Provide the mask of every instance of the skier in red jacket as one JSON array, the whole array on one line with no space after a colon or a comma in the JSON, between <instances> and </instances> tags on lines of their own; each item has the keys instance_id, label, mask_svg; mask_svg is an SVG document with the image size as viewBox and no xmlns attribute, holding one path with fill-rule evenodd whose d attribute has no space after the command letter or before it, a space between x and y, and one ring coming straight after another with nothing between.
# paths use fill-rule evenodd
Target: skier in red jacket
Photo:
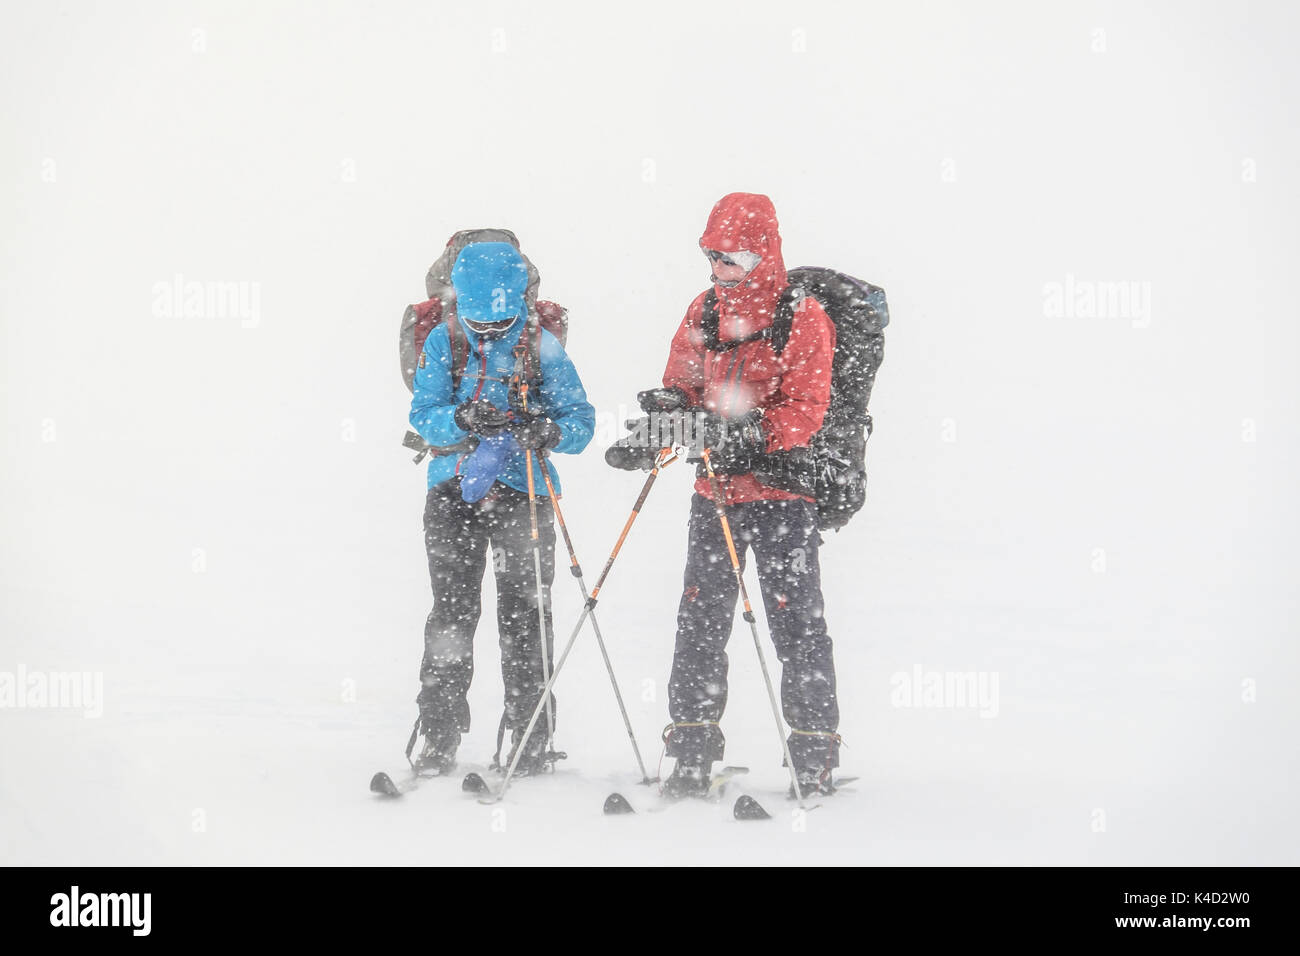
<instances>
[{"instance_id":1,"label":"skier in red jacket","mask_svg":"<svg viewBox=\"0 0 1300 956\"><path fill-rule=\"evenodd\" d=\"M785 348L772 348L773 318L788 283L774 207L767 196L734 192L715 204L699 245L711 263L713 287L693 300L671 344L662 387L639 393L642 408L651 415L689 411L710 452L741 561L753 551L767 620L782 667L781 703L791 734L788 743L803 794L833 791L831 770L838 765L838 713L832 646L825 624L820 579L818 518L806 452L811 436L819 430L829 404L836 327L813 297L797 298ZM707 793L711 763L723 758L724 740L719 724L726 705L728 660L726 650L739 593L707 476L701 464L691 506L687 559L669 691L672 722L666 733L667 751L677 762L664 787L671 796Z\"/></svg>"}]
</instances>

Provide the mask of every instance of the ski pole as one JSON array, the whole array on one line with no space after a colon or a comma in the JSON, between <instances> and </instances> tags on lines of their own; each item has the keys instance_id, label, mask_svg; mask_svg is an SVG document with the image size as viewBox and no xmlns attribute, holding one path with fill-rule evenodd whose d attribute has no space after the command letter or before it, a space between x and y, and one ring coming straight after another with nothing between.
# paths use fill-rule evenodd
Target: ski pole
<instances>
[{"instance_id":1,"label":"ski pole","mask_svg":"<svg viewBox=\"0 0 1300 956\"><path fill-rule=\"evenodd\" d=\"M539 718L542 707L586 619L593 612L601 589L660 471L680 457L681 448L665 448L660 451L613 549L596 583L587 599L582 612L570 635L557 663L544 688L542 698L535 707L519 745L515 749L500 789L495 795L484 797L479 802L491 804L502 801L516 770L524 749L522 745L530 736Z\"/></svg>"},{"instance_id":2,"label":"ski pole","mask_svg":"<svg viewBox=\"0 0 1300 956\"><path fill-rule=\"evenodd\" d=\"M642 783L648 784L650 781L636 741L634 733L607 650L594 610L590 614L592 628L613 689L614 694L637 762L643 778ZM590 599L580 564L559 504L559 498L556 494L548 469L543 465L542 471L552 506L571 560L571 573L577 579L585 604Z\"/></svg>"},{"instance_id":3,"label":"ski pole","mask_svg":"<svg viewBox=\"0 0 1300 956\"><path fill-rule=\"evenodd\" d=\"M554 750L554 711L549 697L550 673L541 560L537 515L537 506L533 470L534 458L533 451L530 447L526 451L527 483L531 528L531 539L533 551L543 678L547 691L543 692L542 701L546 706L547 722L547 752ZM525 380L519 387L523 411L527 413L527 399L528 385ZM528 738L527 732L516 749L521 753ZM537 458L540 462L540 453Z\"/></svg>"},{"instance_id":4,"label":"ski pole","mask_svg":"<svg viewBox=\"0 0 1300 956\"><path fill-rule=\"evenodd\" d=\"M714 505L720 521L733 569L739 588L744 610L743 617L750 626L763 677L781 741L782 748L789 771L795 796L801 810L806 809L804 803L783 722L770 675L762 648L755 617L743 578L743 574L725 508L725 502L719 482L710 462L710 450L706 447L701 453L713 495Z\"/></svg>"},{"instance_id":5,"label":"ski pole","mask_svg":"<svg viewBox=\"0 0 1300 956\"><path fill-rule=\"evenodd\" d=\"M544 592L542 582L542 573L533 469L534 456L530 448L526 452L526 462L528 470L527 482L530 507L531 535L537 596L541 655L544 682L549 686L550 667L545 618ZM543 701L546 705L547 723L547 751L553 750L554 726L554 712L548 694L543 694Z\"/></svg>"}]
</instances>

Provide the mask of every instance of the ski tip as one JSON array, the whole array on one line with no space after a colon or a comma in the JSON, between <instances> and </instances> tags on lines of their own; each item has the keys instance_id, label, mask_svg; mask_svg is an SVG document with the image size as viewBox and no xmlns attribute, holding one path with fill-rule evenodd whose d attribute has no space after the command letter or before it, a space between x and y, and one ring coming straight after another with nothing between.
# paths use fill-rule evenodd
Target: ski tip
<instances>
[{"instance_id":1,"label":"ski tip","mask_svg":"<svg viewBox=\"0 0 1300 956\"><path fill-rule=\"evenodd\" d=\"M635 811L627 799L619 793L615 792L610 794L605 801L602 812L606 815L617 815L634 813Z\"/></svg>"},{"instance_id":2,"label":"ski tip","mask_svg":"<svg viewBox=\"0 0 1300 956\"><path fill-rule=\"evenodd\" d=\"M488 792L489 788L487 783L481 775L476 772L469 772L463 779L461 788L465 793L483 794Z\"/></svg>"},{"instance_id":3,"label":"ski tip","mask_svg":"<svg viewBox=\"0 0 1300 956\"><path fill-rule=\"evenodd\" d=\"M748 795L743 795L737 799L733 811L736 820L756 820L769 819L770 815L758 802Z\"/></svg>"},{"instance_id":4,"label":"ski tip","mask_svg":"<svg viewBox=\"0 0 1300 956\"><path fill-rule=\"evenodd\" d=\"M369 788L371 792L393 797L401 796L401 791L387 773L382 771L375 774L372 778L370 782Z\"/></svg>"}]
</instances>

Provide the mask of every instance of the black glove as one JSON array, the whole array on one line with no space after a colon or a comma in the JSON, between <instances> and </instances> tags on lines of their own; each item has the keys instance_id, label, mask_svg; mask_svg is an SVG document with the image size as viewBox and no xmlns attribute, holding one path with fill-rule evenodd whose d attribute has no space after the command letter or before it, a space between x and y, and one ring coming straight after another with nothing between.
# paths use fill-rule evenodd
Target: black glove
<instances>
[{"instance_id":1,"label":"black glove","mask_svg":"<svg viewBox=\"0 0 1300 956\"><path fill-rule=\"evenodd\" d=\"M640 418L627 420L624 425L630 433L606 451L606 462L613 467L628 470L649 470L654 467L658 452L662 449L691 444L696 431L696 413L689 410L652 411Z\"/></svg>"},{"instance_id":2,"label":"black glove","mask_svg":"<svg viewBox=\"0 0 1300 956\"><path fill-rule=\"evenodd\" d=\"M454 416L455 423L465 431L483 436L490 436L500 433L507 425L507 414L484 399L464 402L457 407Z\"/></svg>"},{"instance_id":3,"label":"black glove","mask_svg":"<svg viewBox=\"0 0 1300 956\"><path fill-rule=\"evenodd\" d=\"M648 471L654 467L659 449L649 448L645 443L634 438L625 438L606 449L605 462L612 467L628 471L643 470Z\"/></svg>"},{"instance_id":4,"label":"black glove","mask_svg":"<svg viewBox=\"0 0 1300 956\"><path fill-rule=\"evenodd\" d=\"M510 423L508 427L511 433L523 448L539 451L554 447L560 442L563 436L558 424L544 415Z\"/></svg>"},{"instance_id":5,"label":"black glove","mask_svg":"<svg viewBox=\"0 0 1300 956\"><path fill-rule=\"evenodd\" d=\"M745 473L751 470L753 459L766 451L767 439L762 427L761 411L755 410L738 417L725 418L713 412L702 412L697 422L696 440L692 448L691 460L702 460L702 448L710 448L710 462L715 472L727 474Z\"/></svg>"},{"instance_id":6,"label":"black glove","mask_svg":"<svg viewBox=\"0 0 1300 956\"><path fill-rule=\"evenodd\" d=\"M638 392L637 399L640 406L645 413L650 414L657 412L671 412L685 409L690 402L686 392L678 386L654 388Z\"/></svg>"}]
</instances>

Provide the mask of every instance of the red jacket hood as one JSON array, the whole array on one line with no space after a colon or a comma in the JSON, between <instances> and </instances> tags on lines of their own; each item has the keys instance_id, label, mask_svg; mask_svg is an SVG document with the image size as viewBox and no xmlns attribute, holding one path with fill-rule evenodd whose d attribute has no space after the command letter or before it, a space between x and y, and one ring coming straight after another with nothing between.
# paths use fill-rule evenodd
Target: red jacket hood
<instances>
[{"instance_id":1,"label":"red jacket hood","mask_svg":"<svg viewBox=\"0 0 1300 956\"><path fill-rule=\"evenodd\" d=\"M701 249L725 252L747 251L760 255L762 259L741 283L731 289L714 285L719 305L720 337L725 340L744 337L770 325L777 301L788 281L782 254L778 223L772 202L765 194L731 193L719 200L712 209L700 243Z\"/></svg>"}]
</instances>

